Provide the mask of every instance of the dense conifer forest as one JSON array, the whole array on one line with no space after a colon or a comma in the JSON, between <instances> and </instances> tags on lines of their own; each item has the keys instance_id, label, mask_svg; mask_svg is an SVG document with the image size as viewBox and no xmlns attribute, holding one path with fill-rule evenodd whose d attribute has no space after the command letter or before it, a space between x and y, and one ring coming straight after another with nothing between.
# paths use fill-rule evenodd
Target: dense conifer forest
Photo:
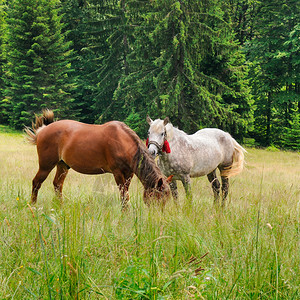
<instances>
[{"instance_id":1,"label":"dense conifer forest","mask_svg":"<svg viewBox=\"0 0 300 300\"><path fill-rule=\"evenodd\" d=\"M0 0L0 123L18 129L31 124L35 113L40 113L43 108L52 108L58 118L70 118L89 123L102 123L114 119L124 121L144 139L147 132L146 114L154 118L168 116L173 124L189 133L205 127L216 127L228 131L241 142L259 146L273 146L286 149L299 150L300 146L300 21L299 1L293 0L278 1L236 0L101 0Z\"/></svg>"}]
</instances>

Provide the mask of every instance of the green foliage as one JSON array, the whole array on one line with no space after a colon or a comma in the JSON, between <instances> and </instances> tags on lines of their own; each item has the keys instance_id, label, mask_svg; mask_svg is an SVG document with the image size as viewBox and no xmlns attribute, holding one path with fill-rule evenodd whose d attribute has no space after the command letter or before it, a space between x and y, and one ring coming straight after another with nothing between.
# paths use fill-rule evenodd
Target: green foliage
<instances>
[{"instance_id":1,"label":"green foliage","mask_svg":"<svg viewBox=\"0 0 300 300\"><path fill-rule=\"evenodd\" d=\"M5 86L3 78L5 73L4 71L6 63L6 52L5 48L7 35L6 12L6 1L2 0L0 0L0 123L3 124L8 124L9 116L9 101L8 99L4 97L4 95L3 91Z\"/></svg>"},{"instance_id":2,"label":"green foliage","mask_svg":"<svg viewBox=\"0 0 300 300\"><path fill-rule=\"evenodd\" d=\"M254 20L254 38L247 44L248 56L251 63L250 81L255 101L256 110L254 115L255 121L254 137L265 145L275 144L280 146L284 144L284 139L283 128L291 128L291 121L298 118L299 110L300 91L299 86L300 79L299 74L300 58L296 53L299 49L299 25L300 18L299 3L296 1L281 1L273 0L266 3L262 1L259 5L258 12Z\"/></svg>"},{"instance_id":3,"label":"green foliage","mask_svg":"<svg viewBox=\"0 0 300 300\"><path fill-rule=\"evenodd\" d=\"M25 1L15 0L8 3L7 20L8 26L6 82L5 95L10 102L12 114L10 121L11 125L17 128L21 128L25 125L30 125L34 112L38 112L47 107L55 110L57 116L64 117L68 115L72 117L72 99L70 96L70 92L74 87L69 74L71 70L68 58L70 54L69 48L70 44L65 42L62 30L61 16L59 14L59 0L46 1L28 0Z\"/></svg>"},{"instance_id":4,"label":"green foliage","mask_svg":"<svg viewBox=\"0 0 300 300\"><path fill-rule=\"evenodd\" d=\"M243 65L243 58L231 32L230 24L225 22L219 5L212 1L203 5L197 1L157 1L144 6L144 10L136 21L137 25L134 32L135 42L133 46L133 50L128 57L130 73L122 78L121 82L114 95L114 99L124 99L123 107L129 114L132 108L145 117L147 112L154 117L170 116L171 120L181 128L190 132L205 126L217 126L232 131L235 135L244 131L249 115L249 93L243 80L245 72ZM133 16L136 6L128 6L128 14Z\"/></svg>"},{"instance_id":5,"label":"green foliage","mask_svg":"<svg viewBox=\"0 0 300 300\"><path fill-rule=\"evenodd\" d=\"M116 299L148 299L155 295L157 291L154 290L158 288L154 288L150 285L152 280L151 276L147 270L141 266L137 264L133 264L126 267L126 269L120 277L120 278L116 279L114 284L115 288Z\"/></svg>"},{"instance_id":6,"label":"green foliage","mask_svg":"<svg viewBox=\"0 0 300 300\"><path fill-rule=\"evenodd\" d=\"M280 146L283 148L295 150L300 151L300 116L299 112L296 114L294 114L292 119L289 123L289 127L284 127L281 138L278 142L280 142Z\"/></svg>"},{"instance_id":7,"label":"green foliage","mask_svg":"<svg viewBox=\"0 0 300 300\"><path fill-rule=\"evenodd\" d=\"M142 116L137 112L136 112L132 109L131 113L128 116L125 120L125 122L130 128L134 130L137 134L142 136L147 128L148 127L143 115Z\"/></svg>"},{"instance_id":8,"label":"green foliage","mask_svg":"<svg viewBox=\"0 0 300 300\"><path fill-rule=\"evenodd\" d=\"M77 0L10 0L0 0L0 123L12 125L17 128L30 124L34 114L46 107L54 109L57 117L72 118L89 123L102 123L114 119L124 121L142 137L146 138L147 124L144 119L148 113L153 119L169 116L173 124L190 133L204 127L217 127L225 130L241 141L245 138L254 138L259 145L266 146L273 144L277 147L297 148L296 144L287 141L286 136L297 134L295 122L299 117L300 71L299 44L299 3L294 0L264 2L253 0L209 1L187 0L176 1L122 0L87 1Z\"/></svg>"}]
</instances>

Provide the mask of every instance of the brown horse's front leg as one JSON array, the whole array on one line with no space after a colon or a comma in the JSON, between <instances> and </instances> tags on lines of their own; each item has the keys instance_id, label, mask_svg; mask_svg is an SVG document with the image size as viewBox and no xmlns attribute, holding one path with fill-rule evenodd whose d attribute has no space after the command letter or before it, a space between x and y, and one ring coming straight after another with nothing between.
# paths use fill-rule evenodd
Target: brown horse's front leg
<instances>
[{"instance_id":1,"label":"brown horse's front leg","mask_svg":"<svg viewBox=\"0 0 300 300\"><path fill-rule=\"evenodd\" d=\"M122 209L122 211L124 211L128 210L129 206L128 201L129 203L129 195L128 191L130 183L133 176L133 174L129 174L131 175L125 177L123 173L116 173L118 174L114 174L115 180L119 188L121 201Z\"/></svg>"}]
</instances>

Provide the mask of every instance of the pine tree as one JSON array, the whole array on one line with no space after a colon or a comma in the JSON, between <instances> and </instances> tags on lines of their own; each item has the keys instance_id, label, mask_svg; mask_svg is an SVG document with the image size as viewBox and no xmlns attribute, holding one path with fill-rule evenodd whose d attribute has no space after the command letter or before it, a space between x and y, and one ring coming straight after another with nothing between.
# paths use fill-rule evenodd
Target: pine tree
<instances>
[{"instance_id":1,"label":"pine tree","mask_svg":"<svg viewBox=\"0 0 300 300\"><path fill-rule=\"evenodd\" d=\"M205 126L215 126L232 131L236 134L245 130L245 120L249 111L249 103L248 92L243 81L244 75L242 55L236 42L230 26L223 18L221 8L217 1L207 1L203 2L182 0L178 1L139 1L141 12L136 19L133 49L128 58L130 73L123 78L115 94L115 99L124 99L124 108L129 116L132 112L140 114L138 127L143 129L144 135L146 127L144 120L147 111L152 117L161 117L169 115L174 124L187 131L191 132ZM134 16L136 6L128 6L130 16Z\"/></svg>"},{"instance_id":2,"label":"pine tree","mask_svg":"<svg viewBox=\"0 0 300 300\"><path fill-rule=\"evenodd\" d=\"M87 5L86 1L80 0L61 0L62 4L63 23L65 24L64 30L66 31L66 41L72 42L71 49L73 50L70 61L71 63L71 69L75 71L72 74L72 79L76 84L76 88L71 92L74 99L73 105L76 112L75 118L80 121L88 123L94 123L97 116L97 111L93 108L94 102L94 93L97 88L97 84L93 75L97 70L97 64L94 62L97 61L98 53L87 48L92 44L89 43L90 27L90 20L94 18L91 14L92 9Z\"/></svg>"},{"instance_id":3,"label":"pine tree","mask_svg":"<svg viewBox=\"0 0 300 300\"><path fill-rule=\"evenodd\" d=\"M253 24L255 17L254 17L257 12L259 5L257 0L228 0L223 2L224 4L224 9L227 13L226 18L232 20L233 28L236 34L236 38L238 39L240 45L244 45L247 42L251 41L253 37L254 31L253 33L253 29L254 24Z\"/></svg>"},{"instance_id":4,"label":"pine tree","mask_svg":"<svg viewBox=\"0 0 300 300\"><path fill-rule=\"evenodd\" d=\"M255 97L255 138L265 145L275 144L281 147L284 128L289 128L292 120L296 118L294 115L299 113L300 94L299 85L300 79L299 39L300 33L299 28L300 14L298 1L292 0L280 1L274 0L265 3L261 2L255 21L255 37L249 44L247 48L248 52L248 57L251 62L251 72L250 74L253 93Z\"/></svg>"},{"instance_id":5,"label":"pine tree","mask_svg":"<svg viewBox=\"0 0 300 300\"><path fill-rule=\"evenodd\" d=\"M6 49L5 51L6 43L6 35L7 37L6 30L7 27L6 22L6 3L4 0L0 0L0 123L3 124L8 124L9 117L10 113L10 104L9 100L5 97L3 92L5 85L3 80L4 76L5 71L4 73L6 62Z\"/></svg>"},{"instance_id":6,"label":"pine tree","mask_svg":"<svg viewBox=\"0 0 300 300\"><path fill-rule=\"evenodd\" d=\"M292 118L288 127L284 127L283 134L281 140L281 146L284 148L300 151L300 113L296 113L298 114L293 114Z\"/></svg>"},{"instance_id":7,"label":"pine tree","mask_svg":"<svg viewBox=\"0 0 300 300\"><path fill-rule=\"evenodd\" d=\"M65 42L64 36L62 32L63 25L59 13L59 0L13 0L9 2L8 17L8 39L6 88L5 92L11 101L12 111L11 125L17 128L21 128L25 125L30 125L33 114L39 112L44 108L48 107L54 110L57 116L61 117L72 116L72 98L70 94L74 86L70 79L69 74L71 70L69 61L70 49L69 51L70 43Z\"/></svg>"},{"instance_id":8,"label":"pine tree","mask_svg":"<svg viewBox=\"0 0 300 300\"><path fill-rule=\"evenodd\" d=\"M127 22L127 14L126 10L128 1L122 0L105 0L100 2L95 0L90 2L89 6L85 8L86 19L85 36L85 41L86 45L81 51L80 56L87 58L83 67L87 71L83 75L82 88L89 87L89 94L88 96L91 100L91 105L96 121L100 123L113 119L124 120L124 114L122 114L122 104L118 101L112 101L115 90L119 83L121 77L128 72L127 56L129 49L131 30Z\"/></svg>"}]
</instances>

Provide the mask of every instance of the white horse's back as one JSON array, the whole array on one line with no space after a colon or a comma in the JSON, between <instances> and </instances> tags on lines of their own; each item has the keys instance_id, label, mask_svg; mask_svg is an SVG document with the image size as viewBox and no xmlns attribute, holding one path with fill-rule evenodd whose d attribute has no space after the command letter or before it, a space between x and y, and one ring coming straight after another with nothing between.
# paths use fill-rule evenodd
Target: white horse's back
<instances>
[{"instance_id":1,"label":"white horse's back","mask_svg":"<svg viewBox=\"0 0 300 300\"><path fill-rule=\"evenodd\" d=\"M174 140L169 141L170 145L176 150L173 154L168 156L168 159L172 164L171 160L177 160L179 155L185 157L181 164L184 170L187 164L192 165L189 171L190 177L199 177L208 174L217 168L225 167L231 165L234 149L234 141L230 134L218 129L212 128L206 128L198 131L191 135L182 135L182 131L174 128L173 136ZM175 145L177 144L181 145L178 147Z\"/></svg>"}]
</instances>

